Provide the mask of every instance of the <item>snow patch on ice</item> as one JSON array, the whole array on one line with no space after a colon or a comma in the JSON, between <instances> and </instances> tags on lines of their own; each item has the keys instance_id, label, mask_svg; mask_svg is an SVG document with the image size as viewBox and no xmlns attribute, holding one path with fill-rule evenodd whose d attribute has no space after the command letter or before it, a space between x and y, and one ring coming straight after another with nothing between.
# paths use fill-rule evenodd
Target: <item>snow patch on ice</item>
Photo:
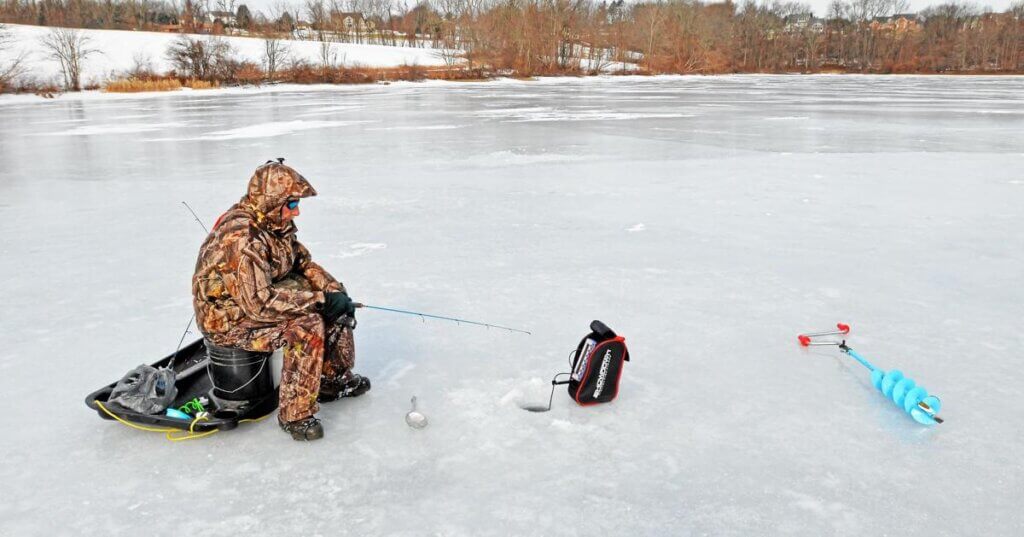
<instances>
[{"instance_id":1,"label":"snow patch on ice","mask_svg":"<svg viewBox=\"0 0 1024 537\"><path fill-rule=\"evenodd\" d=\"M336 254L331 255L332 258L347 258L360 256L372 251L384 249L388 246L384 243L353 243L349 248L349 250Z\"/></svg>"},{"instance_id":2,"label":"snow patch on ice","mask_svg":"<svg viewBox=\"0 0 1024 537\"><path fill-rule=\"evenodd\" d=\"M508 391L499 401L499 405L514 405L520 407L526 405L546 405L550 397L551 385L550 381L539 377L532 377Z\"/></svg>"},{"instance_id":3,"label":"snow patch on ice","mask_svg":"<svg viewBox=\"0 0 1024 537\"><path fill-rule=\"evenodd\" d=\"M214 132L197 137L172 139L149 140L153 141L218 141L235 139L264 138L280 136L308 130L346 126L369 122L367 121L329 121L307 120L294 120L292 121L263 123L227 130Z\"/></svg>"},{"instance_id":4,"label":"snow patch on ice","mask_svg":"<svg viewBox=\"0 0 1024 537\"><path fill-rule=\"evenodd\" d=\"M479 162L486 165L523 165L539 163L568 162L585 160L586 157L582 155L572 155L556 153L526 153L519 151L507 150L490 153L482 157L475 157L467 160L473 163Z\"/></svg>"},{"instance_id":5,"label":"snow patch on ice","mask_svg":"<svg viewBox=\"0 0 1024 537\"><path fill-rule=\"evenodd\" d=\"M89 121L89 119L85 118L74 118L70 119L66 119L52 120L40 121L33 123L36 125L51 125L71 123L77 123ZM15 107L11 107L15 109L19 109L21 108Z\"/></svg>"},{"instance_id":6,"label":"snow patch on ice","mask_svg":"<svg viewBox=\"0 0 1024 537\"><path fill-rule=\"evenodd\" d=\"M828 502L810 495L787 490L784 494L792 498L791 505L797 508L810 513L827 522L842 533L860 533L856 531L857 522L853 519L849 508L841 502Z\"/></svg>"},{"instance_id":7,"label":"snow patch on ice","mask_svg":"<svg viewBox=\"0 0 1024 537\"><path fill-rule=\"evenodd\" d=\"M646 230L646 226L642 222L634 225L626 229L627 232L638 232Z\"/></svg>"},{"instance_id":8,"label":"snow patch on ice","mask_svg":"<svg viewBox=\"0 0 1024 537\"><path fill-rule=\"evenodd\" d=\"M555 113L524 118L522 122L572 121L589 121L612 120L616 121L644 119L663 119L696 117L696 114L668 113L631 113L587 110L578 113L574 112L569 112Z\"/></svg>"},{"instance_id":9,"label":"snow patch on ice","mask_svg":"<svg viewBox=\"0 0 1024 537\"><path fill-rule=\"evenodd\" d=\"M397 388L400 384L399 381L410 372L414 370L417 366L414 362L405 362L401 364L394 373L391 373L386 377L388 386Z\"/></svg>"},{"instance_id":10,"label":"snow patch on ice","mask_svg":"<svg viewBox=\"0 0 1024 537\"><path fill-rule=\"evenodd\" d=\"M409 126L376 127L367 130L401 131L437 130L449 130L462 128L467 125L429 125L413 126Z\"/></svg>"},{"instance_id":11,"label":"snow patch on ice","mask_svg":"<svg viewBox=\"0 0 1024 537\"><path fill-rule=\"evenodd\" d=\"M819 289L819 291L823 296L834 299L840 298L844 295L840 289L832 288L826 288L828 287Z\"/></svg>"},{"instance_id":12,"label":"snow patch on ice","mask_svg":"<svg viewBox=\"0 0 1024 537\"><path fill-rule=\"evenodd\" d=\"M353 105L342 105L338 106L333 106L319 107L312 111L295 115L298 117L308 117L315 116L315 117L327 115L336 112L348 112L361 109L364 107Z\"/></svg>"},{"instance_id":13,"label":"snow patch on ice","mask_svg":"<svg viewBox=\"0 0 1024 537\"><path fill-rule=\"evenodd\" d=\"M536 108L500 109L477 112L476 116L502 120L509 122L542 122L575 121L627 120L695 117L695 114L652 112L620 112L607 110L585 109L558 109L547 107L534 107Z\"/></svg>"},{"instance_id":14,"label":"snow patch on ice","mask_svg":"<svg viewBox=\"0 0 1024 537\"><path fill-rule=\"evenodd\" d=\"M524 403L525 394L521 388L516 387L512 389L499 399L499 404L504 406L509 405L518 405Z\"/></svg>"},{"instance_id":15,"label":"snow patch on ice","mask_svg":"<svg viewBox=\"0 0 1024 537\"><path fill-rule=\"evenodd\" d=\"M184 125L183 123L125 123L121 124L110 124L88 125L78 127L58 132L40 133L39 136L89 136L111 134L120 134L139 133L156 131L164 129L180 127Z\"/></svg>"},{"instance_id":16,"label":"snow patch on ice","mask_svg":"<svg viewBox=\"0 0 1024 537\"><path fill-rule=\"evenodd\" d=\"M570 421L561 419L555 419L551 421L550 428L565 432L588 432L595 431L598 429L595 425L574 423Z\"/></svg>"}]
</instances>

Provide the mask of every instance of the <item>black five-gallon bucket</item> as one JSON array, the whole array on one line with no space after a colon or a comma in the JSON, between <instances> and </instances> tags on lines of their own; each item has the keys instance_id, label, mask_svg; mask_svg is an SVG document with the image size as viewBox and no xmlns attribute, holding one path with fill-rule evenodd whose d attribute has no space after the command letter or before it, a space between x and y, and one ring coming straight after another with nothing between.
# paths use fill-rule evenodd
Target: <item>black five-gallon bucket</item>
<instances>
[{"instance_id":1,"label":"black five-gallon bucket","mask_svg":"<svg viewBox=\"0 0 1024 537\"><path fill-rule=\"evenodd\" d=\"M231 401L255 401L263 398L275 390L271 368L271 352L260 352L217 346L207 339L205 343L209 360L208 370L213 386L213 395L219 399Z\"/></svg>"}]
</instances>

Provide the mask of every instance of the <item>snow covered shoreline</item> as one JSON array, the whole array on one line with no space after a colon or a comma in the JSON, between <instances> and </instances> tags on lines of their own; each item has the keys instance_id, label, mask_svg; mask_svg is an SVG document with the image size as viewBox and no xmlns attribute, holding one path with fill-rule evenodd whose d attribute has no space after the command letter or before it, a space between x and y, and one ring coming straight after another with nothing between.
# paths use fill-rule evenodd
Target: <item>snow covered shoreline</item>
<instances>
[{"instance_id":1,"label":"snow covered shoreline","mask_svg":"<svg viewBox=\"0 0 1024 537\"><path fill-rule=\"evenodd\" d=\"M105 92L101 90L89 90L57 94L52 98L46 98L33 94L8 94L0 95L0 106L18 104L67 101L141 100L176 97L211 95L221 96L240 95L252 95L268 93L293 91L320 92L343 91L347 88L355 88L371 86L382 86L386 84L275 84L259 86L233 86L195 90L188 88L171 91L155 91L128 93ZM425 81L420 83L410 82L394 82L387 85L410 84L443 83L445 81Z\"/></svg>"},{"instance_id":2,"label":"snow covered shoreline","mask_svg":"<svg viewBox=\"0 0 1024 537\"><path fill-rule=\"evenodd\" d=\"M164 55L168 46L182 34L136 31L80 29L89 40L88 46L97 51L84 61L82 81L86 84L100 84L108 80L122 76L139 63L149 65L155 73L169 72L173 67ZM414 65L426 67L446 65L441 50L429 48L416 48L346 43L332 43L339 67L397 67L405 65ZM10 50L0 53L0 62L25 54L26 76L44 81L55 80L61 76L58 62L49 58L40 45L40 40L49 34L51 27L4 24L14 43ZM249 37L219 36L231 45L237 59L260 64L263 58L265 39ZM291 58L317 64L319 60L321 43L317 41L287 41Z\"/></svg>"},{"instance_id":3,"label":"snow covered shoreline","mask_svg":"<svg viewBox=\"0 0 1024 537\"><path fill-rule=\"evenodd\" d=\"M79 29L89 40L88 46L97 51L84 61L82 80L85 86L95 86L126 77L128 72L141 65L156 73L164 73L173 70L165 55L166 48L182 34L136 31ZM193 90L188 88L170 91L148 91L136 93L107 93L100 90L60 93L48 99L31 93L0 94L0 105L44 102L50 100L69 100L73 101L127 99L148 99L168 96L223 95L243 95L295 91L319 92L324 91L349 91L345 88L363 87L369 84L310 84L279 83L257 86L227 86L210 89ZM441 67L451 60L441 49L418 48L346 43L332 43L339 67L358 68L395 68L404 66ZM13 37L14 45L7 50L0 50L0 65L21 55L24 65L23 78L60 86L60 65L43 51L40 42L54 27L2 24L3 28ZM479 81L446 81L442 80L396 81L378 84L404 86L408 84L527 83L549 82L558 84L574 81L581 83L612 77L627 79L639 78L680 79L695 77L755 77L788 76L831 77L845 75L886 78L891 74L828 73L790 74L744 73L714 75L695 74L679 75L637 75L557 76L528 79L496 78ZM217 36L230 44L237 60L261 64L264 51L264 39L251 37ZM287 40L290 58L314 64L319 62L321 43L317 41L299 41ZM899 77L945 77L953 75L960 77L1024 76L1000 73L983 74L900 74Z\"/></svg>"}]
</instances>

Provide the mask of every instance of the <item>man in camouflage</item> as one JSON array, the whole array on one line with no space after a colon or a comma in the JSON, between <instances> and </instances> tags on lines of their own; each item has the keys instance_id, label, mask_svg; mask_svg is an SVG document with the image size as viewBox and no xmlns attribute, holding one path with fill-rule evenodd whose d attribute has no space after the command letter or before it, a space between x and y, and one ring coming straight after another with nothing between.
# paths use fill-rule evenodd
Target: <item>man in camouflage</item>
<instances>
[{"instance_id":1,"label":"man in camouflage","mask_svg":"<svg viewBox=\"0 0 1024 537\"><path fill-rule=\"evenodd\" d=\"M205 336L216 345L258 351L270 351L284 346L284 357L279 396L279 424L297 440L311 440L323 437L322 427L315 415L319 402L332 401L341 397L361 395L371 387L368 379L353 373L354 349L352 330L347 321L353 318L355 307L342 284L312 260L309 252L296 238L297 229L293 220L298 214L299 199L315 196L316 192L306 179L279 159L259 167L250 180L246 195L220 217L201 248L192 282L194 306L198 325Z\"/></svg>"}]
</instances>

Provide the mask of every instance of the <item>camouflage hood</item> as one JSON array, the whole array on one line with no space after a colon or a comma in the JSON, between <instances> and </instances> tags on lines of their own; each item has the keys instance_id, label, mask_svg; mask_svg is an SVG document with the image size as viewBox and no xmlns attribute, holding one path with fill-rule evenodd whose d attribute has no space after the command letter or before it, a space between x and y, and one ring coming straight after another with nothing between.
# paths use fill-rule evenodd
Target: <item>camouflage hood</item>
<instances>
[{"instance_id":1,"label":"camouflage hood","mask_svg":"<svg viewBox=\"0 0 1024 537\"><path fill-rule=\"evenodd\" d=\"M343 290L341 284L312 260L308 251L297 239L295 221L283 222L281 207L289 200L315 196L316 192L306 179L291 168L279 162L271 161L257 168L248 185L247 194L220 217L201 247L193 279L193 301L198 325L206 337L213 337L218 344L230 345L227 333L247 327L251 329L275 325L318 313L325 299L324 292ZM287 283L294 272L311 283L311 290L293 288Z\"/></svg>"},{"instance_id":2,"label":"camouflage hood","mask_svg":"<svg viewBox=\"0 0 1024 537\"><path fill-rule=\"evenodd\" d=\"M253 210L256 214L258 224L267 222L269 228L280 229L286 226L282 221L281 208L288 200L316 196L316 191L303 176L290 167L279 162L269 161L257 169L249 181L247 193L240 201L239 206Z\"/></svg>"}]
</instances>

